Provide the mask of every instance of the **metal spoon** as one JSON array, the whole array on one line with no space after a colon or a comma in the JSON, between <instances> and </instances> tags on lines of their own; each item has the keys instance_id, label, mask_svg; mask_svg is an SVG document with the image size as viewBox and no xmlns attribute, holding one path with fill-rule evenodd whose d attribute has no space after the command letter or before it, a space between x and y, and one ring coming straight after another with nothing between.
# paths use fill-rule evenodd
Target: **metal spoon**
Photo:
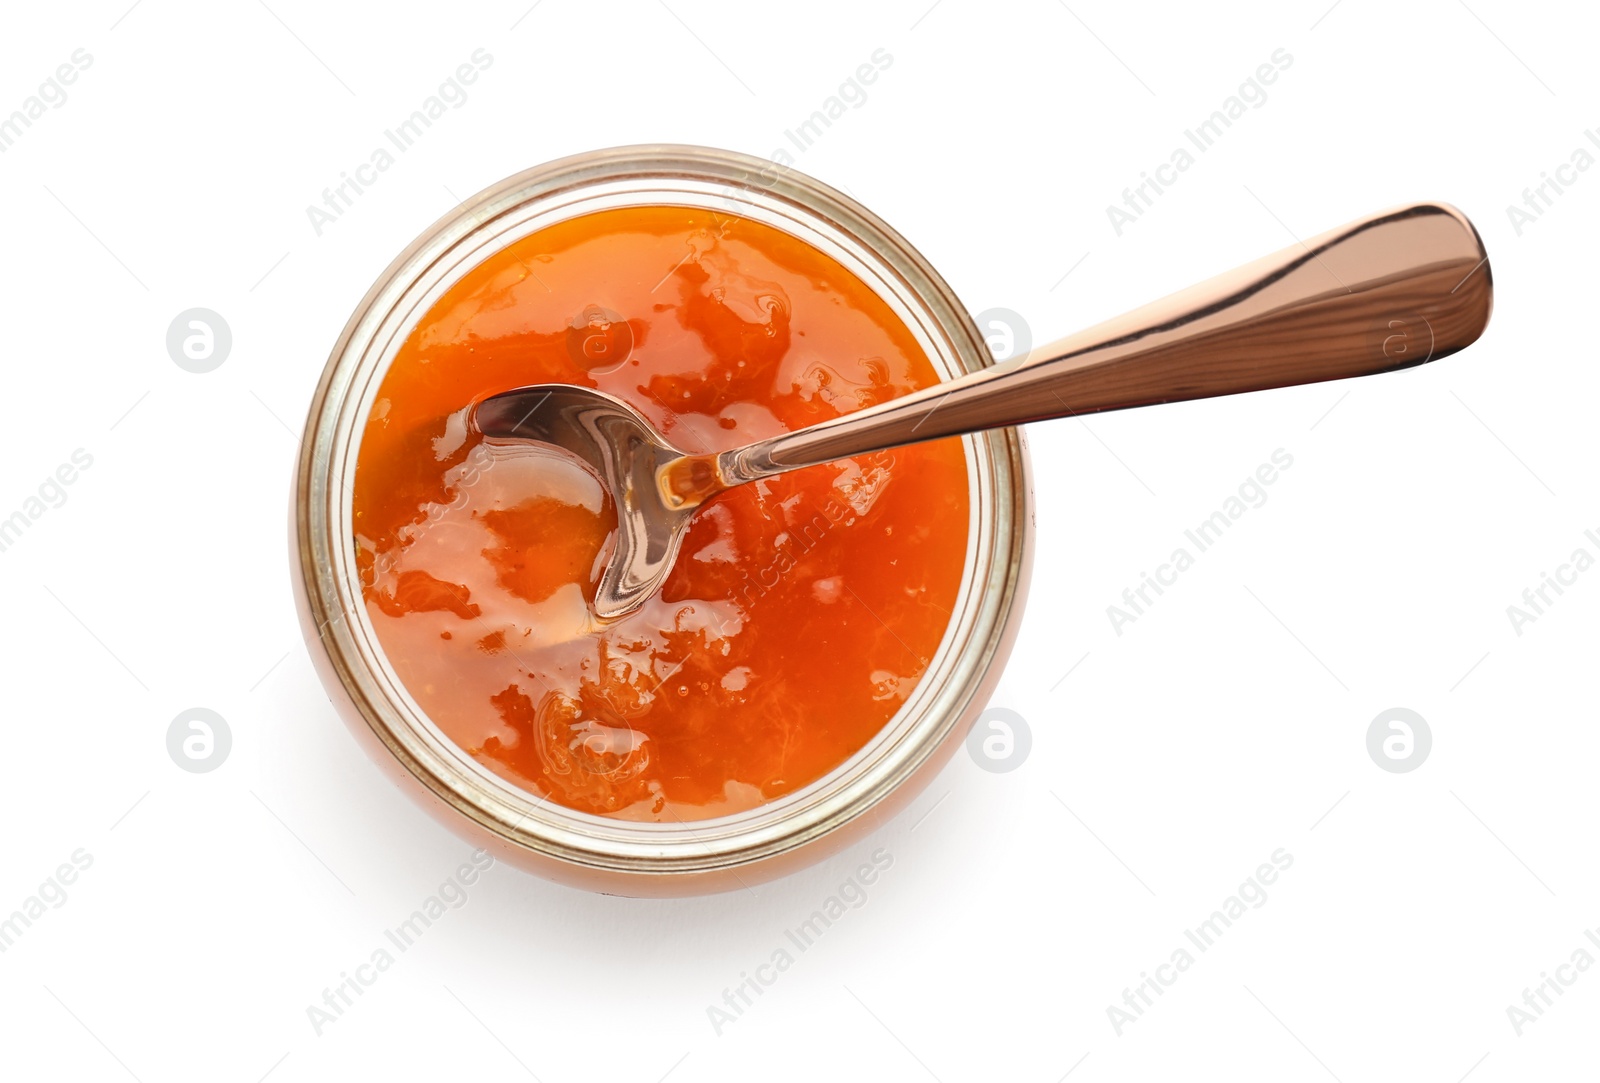
<instances>
[{"instance_id":1,"label":"metal spoon","mask_svg":"<svg viewBox=\"0 0 1600 1083\"><path fill-rule=\"evenodd\" d=\"M671 445L629 404L595 389L562 384L533 385L497 394L476 406L472 423L487 439L551 444L585 460L608 486L619 512L616 542L593 603L600 618L620 617L639 607L667 578L695 507L721 490L780 473L919 441L1078 414L1366 375L1415 365L1458 351L1478 339L1490 316L1493 289L1485 249L1469 220L1447 204L1418 204L1361 219L1013 360L812 426L714 455L691 455Z\"/></svg>"}]
</instances>

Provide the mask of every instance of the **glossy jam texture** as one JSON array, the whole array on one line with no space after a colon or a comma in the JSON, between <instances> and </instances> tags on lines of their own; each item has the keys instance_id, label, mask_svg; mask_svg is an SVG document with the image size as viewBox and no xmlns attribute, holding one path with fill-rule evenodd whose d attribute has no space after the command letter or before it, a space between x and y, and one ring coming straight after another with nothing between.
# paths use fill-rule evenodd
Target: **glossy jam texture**
<instances>
[{"instance_id":1,"label":"glossy jam texture","mask_svg":"<svg viewBox=\"0 0 1600 1083\"><path fill-rule=\"evenodd\" d=\"M574 810L632 819L691 820L748 809L817 780L867 744L904 702L934 655L956 602L969 526L965 451L957 439L792 472L716 495L699 508L665 589L629 617L602 623L588 609L616 520L608 493L576 462L542 447L489 447L468 430L471 404L512 386L555 381L592 386L627 400L687 453L712 453L838 416L936 382L936 375L911 334L881 299L833 259L773 227L688 208L648 207L600 211L543 229L489 257L436 302L404 344L381 385L362 437L352 505L367 610L388 659L414 699L450 738L502 777Z\"/></svg>"}]
</instances>

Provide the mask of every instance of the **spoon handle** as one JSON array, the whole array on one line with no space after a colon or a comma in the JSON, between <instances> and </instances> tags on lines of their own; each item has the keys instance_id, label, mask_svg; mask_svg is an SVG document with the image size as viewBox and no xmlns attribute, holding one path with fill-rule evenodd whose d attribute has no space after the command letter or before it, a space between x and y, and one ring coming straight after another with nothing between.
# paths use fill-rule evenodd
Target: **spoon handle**
<instances>
[{"instance_id":1,"label":"spoon handle","mask_svg":"<svg viewBox=\"0 0 1600 1083\"><path fill-rule=\"evenodd\" d=\"M1358 220L1010 361L833 420L721 454L717 467L730 484L912 442L1059 417L1359 376L1417 365L1462 349L1478 338L1488 321L1492 299L1491 276L1482 242L1466 217L1448 205L1424 202Z\"/></svg>"}]
</instances>

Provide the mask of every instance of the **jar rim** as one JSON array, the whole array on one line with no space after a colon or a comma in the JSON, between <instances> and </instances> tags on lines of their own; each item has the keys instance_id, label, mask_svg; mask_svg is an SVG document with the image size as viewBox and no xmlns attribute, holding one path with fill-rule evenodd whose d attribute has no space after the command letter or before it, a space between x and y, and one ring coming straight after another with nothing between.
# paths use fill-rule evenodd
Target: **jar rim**
<instances>
[{"instance_id":1,"label":"jar rim","mask_svg":"<svg viewBox=\"0 0 1600 1083\"><path fill-rule=\"evenodd\" d=\"M443 734L414 701L389 665L367 614L355 565L350 493L361 436L376 389L405 338L441 294L495 250L555 222L607 206L673 203L748 213L823 249L868 283L908 326L944 380L986 366L991 359L981 334L951 288L911 244L856 201L793 169L739 152L661 144L610 148L552 161L503 180L467 200L422 233L383 273L361 301L332 350L309 411L297 467L293 517L297 588L303 617L326 657L330 695L342 694L388 753L432 795L519 851L605 873L647 877L731 873L790 853L864 816L918 775L975 719L1020 617L1030 510L1024 451L1015 428L964 437L969 478L970 534L958 602L938 648L906 701L871 741L831 772L794 792L742 812L679 824L618 820L562 807L494 773Z\"/></svg>"}]
</instances>

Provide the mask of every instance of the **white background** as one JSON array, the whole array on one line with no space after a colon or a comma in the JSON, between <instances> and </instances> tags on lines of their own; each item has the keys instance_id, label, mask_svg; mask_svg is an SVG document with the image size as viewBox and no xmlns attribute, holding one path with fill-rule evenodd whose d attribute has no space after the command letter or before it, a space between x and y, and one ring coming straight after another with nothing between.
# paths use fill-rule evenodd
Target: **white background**
<instances>
[{"instance_id":1,"label":"white background","mask_svg":"<svg viewBox=\"0 0 1600 1083\"><path fill-rule=\"evenodd\" d=\"M1506 0L1195 5L947 1L764 6L709 3L394 5L117 2L12 9L0 42L0 113L15 108L79 47L94 63L0 158L6 308L0 518L16 510L80 447L94 463L1 559L7 691L0 914L10 913L80 847L94 863L0 958L0 1069L7 1077L164 1080L398 1078L601 1080L1030 1079L1570 1079L1593 1062L1600 970L1586 973L1519 1037L1505 1010L1573 954L1600 920L1594 851L1598 570L1517 634L1505 610L1600 528L1596 494L1594 262L1600 171L1585 174L1519 236L1505 212L1600 126L1589 12ZM288 587L285 510L298 429L331 343L370 282L405 244L460 199L528 165L599 146L654 141L703 143L767 155L879 47L894 63L796 164L877 210L941 268L973 311L1012 308L1043 342L1370 211L1415 199L1448 199L1476 220L1493 259L1497 309L1485 338L1461 356L1390 376L1047 424L1032 429L1039 554L1021 640L994 701L1031 723L1032 756L1011 774L984 773L963 753L906 814L847 855L755 892L667 903L596 897L496 867L320 1037L305 1014L458 866L468 848L389 786L333 715L299 636ZM478 47L495 58L469 94L319 238L304 213ZM1105 611L1280 447L1295 465L1148 613L1116 635ZM1294 58L1268 94L1119 238L1104 211L1280 47ZM895 861L854 909L719 1036L706 1012L879 846ZM1281 846L1294 865L1143 1017L1117 1034L1107 1010ZM232 326L233 351L212 374L182 372L165 351L168 322L190 307L212 308ZM165 751L168 722L197 705L227 718L234 748L213 774L181 772ZM1397 705L1427 718L1434 749L1414 773L1380 771L1365 751L1367 724Z\"/></svg>"}]
</instances>

